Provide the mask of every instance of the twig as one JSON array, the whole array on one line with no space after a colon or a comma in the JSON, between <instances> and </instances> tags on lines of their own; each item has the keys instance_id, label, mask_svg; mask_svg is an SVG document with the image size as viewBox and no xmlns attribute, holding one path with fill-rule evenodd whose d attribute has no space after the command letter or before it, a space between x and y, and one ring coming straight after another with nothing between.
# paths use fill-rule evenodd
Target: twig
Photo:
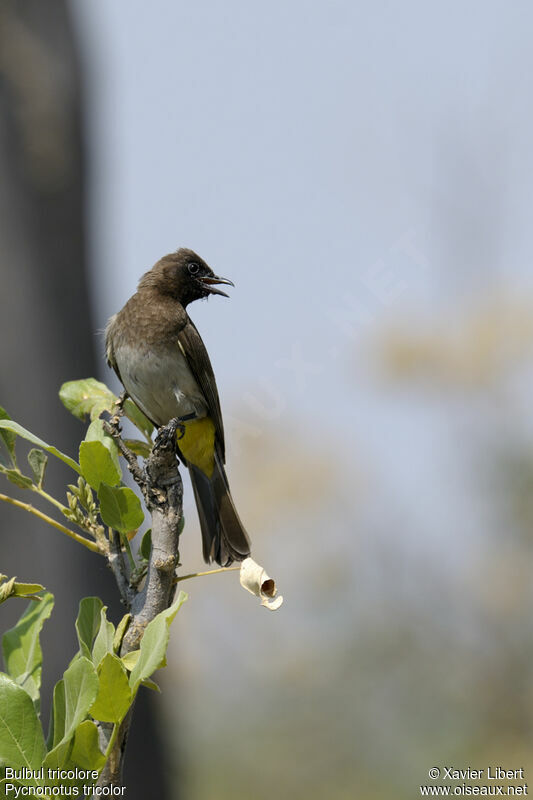
<instances>
[{"instance_id":1,"label":"twig","mask_svg":"<svg viewBox=\"0 0 533 800\"><path fill-rule=\"evenodd\" d=\"M34 484L28 488L53 505L64 514L69 513L69 508L48 493L41 487L35 484ZM87 521L85 525L82 520L76 520L72 519L71 521L82 530L87 532L102 543L104 541L100 535L98 529L102 526L95 526ZM98 549L101 553L102 548Z\"/></svg>"},{"instance_id":2,"label":"twig","mask_svg":"<svg viewBox=\"0 0 533 800\"><path fill-rule=\"evenodd\" d=\"M210 570L187 574L174 579L174 582L177 583L191 578L220 573L239 570L241 569L240 564L239 566L229 567L222 567Z\"/></svg>"},{"instance_id":3,"label":"twig","mask_svg":"<svg viewBox=\"0 0 533 800\"><path fill-rule=\"evenodd\" d=\"M105 756L108 758L115 744L116 740L119 730L119 725L116 723L114 723L112 732L107 749L106 750Z\"/></svg>"},{"instance_id":4,"label":"twig","mask_svg":"<svg viewBox=\"0 0 533 800\"><path fill-rule=\"evenodd\" d=\"M44 499L52 504L62 512L64 511L68 511L68 508L62 503L55 498L44 490L43 488L33 484L30 489L40 495Z\"/></svg>"},{"instance_id":5,"label":"twig","mask_svg":"<svg viewBox=\"0 0 533 800\"><path fill-rule=\"evenodd\" d=\"M0 493L0 501L3 501L25 510L59 530L77 542L93 552L103 554L97 544L76 533L47 515L30 505Z\"/></svg>"},{"instance_id":6,"label":"twig","mask_svg":"<svg viewBox=\"0 0 533 800\"><path fill-rule=\"evenodd\" d=\"M138 462L136 455L125 445L121 438L121 430L118 416L114 416L110 422L103 420L103 427L105 432L112 437L121 453L127 462L129 471L145 496L146 496L146 477Z\"/></svg>"},{"instance_id":7,"label":"twig","mask_svg":"<svg viewBox=\"0 0 533 800\"><path fill-rule=\"evenodd\" d=\"M134 570L136 568L136 564L134 559L128 537L126 533L121 532L120 537L129 564L130 570Z\"/></svg>"},{"instance_id":8,"label":"twig","mask_svg":"<svg viewBox=\"0 0 533 800\"><path fill-rule=\"evenodd\" d=\"M127 392L124 389L121 393L115 405L116 411L116 416L120 416L125 415L124 405L126 400L128 396Z\"/></svg>"}]
</instances>

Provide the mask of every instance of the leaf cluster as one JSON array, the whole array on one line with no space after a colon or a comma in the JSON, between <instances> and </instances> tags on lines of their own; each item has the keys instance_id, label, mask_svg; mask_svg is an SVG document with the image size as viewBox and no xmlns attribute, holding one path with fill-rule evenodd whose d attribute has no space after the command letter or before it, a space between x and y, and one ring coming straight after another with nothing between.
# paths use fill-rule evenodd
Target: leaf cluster
<instances>
[{"instance_id":1,"label":"leaf cluster","mask_svg":"<svg viewBox=\"0 0 533 800\"><path fill-rule=\"evenodd\" d=\"M165 663L170 624L186 597L181 591L173 604L148 622L136 650L131 652L123 641L131 616L126 614L115 629L101 600L95 597L82 599L76 623L79 648L55 688L49 731L46 737L40 720L40 698L42 655L39 639L42 626L53 610L53 597L39 584L21 583L0 574L0 603L13 595L34 598L16 625L1 638L5 669L0 675L0 766L29 769L34 773L45 767L43 778L35 774L22 784L35 787L39 796L48 797L56 784L46 768L101 771L128 724L127 716L141 685L158 690L150 676ZM94 552L105 556L114 573L124 602L129 609L151 555L151 530L145 532L135 559L128 544L145 520L139 497L124 484L120 455L115 439L107 434L102 415L110 415L118 428L118 411L135 425L141 438L123 440L122 452L129 458L128 450L146 458L151 454L153 425L129 399L120 400L103 384L91 378L63 384L59 398L74 416L89 423L75 460L25 429L0 408L0 473L20 489L33 493L61 513L62 523L20 500L1 494L0 499L31 512ZM49 455L63 462L75 473L75 479L68 484L64 501L49 494L45 485ZM25 439L32 446L27 455L27 465L23 470L17 456L17 439ZM72 796L83 796L83 784L72 779ZM123 552L128 556L129 570L125 567ZM0 797L5 783L0 779Z\"/></svg>"},{"instance_id":2,"label":"leaf cluster","mask_svg":"<svg viewBox=\"0 0 533 800\"><path fill-rule=\"evenodd\" d=\"M130 540L143 523L144 517L140 501L134 491L122 483L123 474L117 446L113 438L106 434L101 416L105 412L109 414L116 413L120 400L101 382L89 378L66 383L61 387L60 398L65 406L73 415L82 420L89 417L90 423L79 448L77 461L41 439L14 421L4 409L0 408L0 473L19 488L32 491L57 508L62 515L82 531L84 535L95 541L103 554L107 554L105 527L117 531ZM49 454L57 458L76 472L76 483L69 484L65 502L48 495L44 485ZM146 457L151 453L153 425L130 400L126 399L122 406L123 413L136 427L144 439L126 439L125 444L134 453ZM17 460L16 445L17 436L37 446L29 451L27 458L29 469L24 473Z\"/></svg>"},{"instance_id":3,"label":"leaf cluster","mask_svg":"<svg viewBox=\"0 0 533 800\"><path fill-rule=\"evenodd\" d=\"M165 665L170 625L187 596L182 591L170 607L156 616L146 627L139 650L120 656L122 641L131 617L127 613L116 627L107 619L105 606L98 597L83 598L75 624L79 647L62 677L55 686L49 733L45 738L40 718L40 697L42 654L39 638L43 625L52 612L54 601L52 594L42 591L38 602L32 601L15 626L4 634L1 641L6 672L0 672L0 765L28 769L34 773L44 767L44 777L30 777L19 785L41 787L39 796L47 797L42 788L69 785L78 789L73 795L83 796L84 780L59 781L49 778L48 769L75 769L101 771L112 748L120 725L130 709L141 684L159 690L151 677L156 670ZM113 724L113 733L105 753L99 748L98 723Z\"/></svg>"}]
</instances>

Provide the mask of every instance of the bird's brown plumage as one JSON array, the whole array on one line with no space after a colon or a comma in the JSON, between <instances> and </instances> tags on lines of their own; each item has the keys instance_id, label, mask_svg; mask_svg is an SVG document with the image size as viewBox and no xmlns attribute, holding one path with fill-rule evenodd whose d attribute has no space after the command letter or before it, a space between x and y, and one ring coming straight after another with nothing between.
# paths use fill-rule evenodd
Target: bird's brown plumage
<instances>
[{"instance_id":1,"label":"bird's brown plumage","mask_svg":"<svg viewBox=\"0 0 533 800\"><path fill-rule=\"evenodd\" d=\"M215 428L212 475L202 469L200 464L188 463L199 513L206 561L213 557L221 564L249 556L249 541L232 501L224 468L225 456L224 432L219 397L211 362L201 337L185 309L189 303L213 293L224 294L216 286L230 281L217 277L206 263L191 250L181 249L164 257L140 279L138 290L109 322L106 331L107 358L130 396L152 422L158 426L164 425L174 417L210 418Z\"/></svg>"}]
</instances>

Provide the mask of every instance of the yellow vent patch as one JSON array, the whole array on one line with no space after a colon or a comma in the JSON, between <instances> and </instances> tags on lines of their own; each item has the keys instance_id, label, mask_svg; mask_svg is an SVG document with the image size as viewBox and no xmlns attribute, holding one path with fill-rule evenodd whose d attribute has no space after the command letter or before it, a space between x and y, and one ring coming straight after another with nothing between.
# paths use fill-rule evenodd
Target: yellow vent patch
<instances>
[{"instance_id":1,"label":"yellow vent patch","mask_svg":"<svg viewBox=\"0 0 533 800\"><path fill-rule=\"evenodd\" d=\"M185 459L199 468L208 478L212 477L214 466L214 445L215 429L214 424L210 417L206 417L198 420L191 420L184 423L185 433L181 439L178 439L178 446Z\"/></svg>"}]
</instances>

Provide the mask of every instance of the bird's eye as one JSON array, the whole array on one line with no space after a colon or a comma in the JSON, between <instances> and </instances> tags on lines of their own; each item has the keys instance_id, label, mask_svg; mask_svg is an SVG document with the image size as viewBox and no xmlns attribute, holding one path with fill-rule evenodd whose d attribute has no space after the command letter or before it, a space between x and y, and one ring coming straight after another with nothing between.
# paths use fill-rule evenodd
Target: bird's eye
<instances>
[{"instance_id":1,"label":"bird's eye","mask_svg":"<svg viewBox=\"0 0 533 800\"><path fill-rule=\"evenodd\" d=\"M192 275L196 275L199 271L200 267L199 266L196 262L192 262L188 264L188 269L190 274Z\"/></svg>"}]
</instances>

